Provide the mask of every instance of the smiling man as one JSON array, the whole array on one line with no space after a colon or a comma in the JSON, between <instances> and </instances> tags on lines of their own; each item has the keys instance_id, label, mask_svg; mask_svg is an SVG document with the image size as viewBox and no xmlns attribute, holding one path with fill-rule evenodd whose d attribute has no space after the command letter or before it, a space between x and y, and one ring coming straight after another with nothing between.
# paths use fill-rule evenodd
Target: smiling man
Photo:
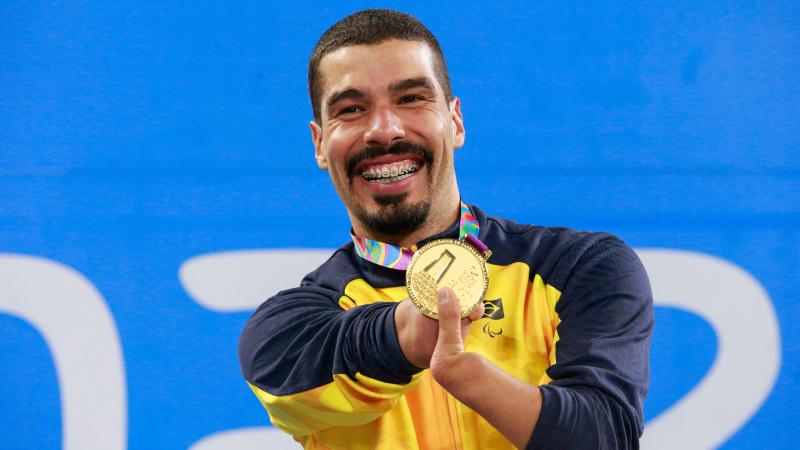
<instances>
[{"instance_id":1,"label":"smiling man","mask_svg":"<svg viewBox=\"0 0 800 450\"><path fill-rule=\"evenodd\" d=\"M643 428L642 406L648 383L648 347L653 324L651 294L647 276L634 252L613 235L525 225L491 216L461 200L454 168L454 151L465 143L465 132L459 99L452 96L444 56L434 36L415 18L392 10L364 10L340 21L323 34L309 61L309 90L315 118L310 125L318 167L327 171L350 216L352 241L336 251L326 263L303 279L299 287L278 293L261 305L249 320L240 339L239 354L244 376L276 426L292 435L306 448L409 449L486 448L636 448Z\"/></svg>"},{"instance_id":2,"label":"smiling man","mask_svg":"<svg viewBox=\"0 0 800 450\"><path fill-rule=\"evenodd\" d=\"M311 62L317 78L310 74L310 83L319 85L320 95L311 102L320 102L322 109L310 124L318 165L329 172L332 180L350 215L355 234L407 247L451 224L456 218L459 195L454 173L453 149L463 146L464 132L458 99L452 99L448 88L442 85L448 82L436 73L446 70L427 42L387 39L374 45L353 45L316 53Z\"/></svg>"}]
</instances>

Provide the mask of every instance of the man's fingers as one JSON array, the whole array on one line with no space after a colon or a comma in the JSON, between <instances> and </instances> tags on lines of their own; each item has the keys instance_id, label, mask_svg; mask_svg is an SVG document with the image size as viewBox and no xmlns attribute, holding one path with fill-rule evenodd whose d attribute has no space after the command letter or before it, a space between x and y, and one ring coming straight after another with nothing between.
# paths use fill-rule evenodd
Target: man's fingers
<instances>
[{"instance_id":1,"label":"man's fingers","mask_svg":"<svg viewBox=\"0 0 800 450\"><path fill-rule=\"evenodd\" d=\"M483 315L485 310L483 301L481 301L476 309L476 310L469 314L468 318L470 322L473 322L480 319Z\"/></svg>"}]
</instances>

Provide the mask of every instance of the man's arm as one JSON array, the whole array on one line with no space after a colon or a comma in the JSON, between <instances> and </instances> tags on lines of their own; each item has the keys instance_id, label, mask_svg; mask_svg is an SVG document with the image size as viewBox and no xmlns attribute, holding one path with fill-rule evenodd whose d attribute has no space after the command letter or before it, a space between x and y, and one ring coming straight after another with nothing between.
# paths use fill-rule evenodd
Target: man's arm
<instances>
[{"instance_id":1,"label":"man's arm","mask_svg":"<svg viewBox=\"0 0 800 450\"><path fill-rule=\"evenodd\" d=\"M644 429L643 405L649 381L649 346L654 323L652 294L648 277L637 255L619 239L609 236L596 242L583 253L572 271L555 308L562 322L557 327L559 339L556 345L556 363L546 370L552 382L541 386L543 410L528 448L598 448L617 449L638 448L638 441Z\"/></svg>"},{"instance_id":2,"label":"man's arm","mask_svg":"<svg viewBox=\"0 0 800 450\"><path fill-rule=\"evenodd\" d=\"M438 293L439 330L437 342L431 358L430 367L433 378L456 398L479 414L512 442L517 448L523 448L529 440L540 413L542 401L538 387L532 386L514 378L477 353L465 352L462 335L457 331L460 314L458 301L451 289L445 288ZM486 386L492 386L492 396L486 396Z\"/></svg>"},{"instance_id":3,"label":"man's arm","mask_svg":"<svg viewBox=\"0 0 800 450\"><path fill-rule=\"evenodd\" d=\"M556 354L557 362L547 370L553 382L539 387L528 385L514 378L479 355L464 351L458 328L457 306L444 291L440 293L438 340L430 360L431 371L435 379L455 397L486 419L519 448L566 448L609 449L638 448L637 442L642 430L642 404L647 387L649 338L652 330L652 297L646 275L634 252L617 239L606 239L594 245L582 255L557 306L561 320ZM492 386L493 396L485 396L485 386Z\"/></svg>"},{"instance_id":4,"label":"man's arm","mask_svg":"<svg viewBox=\"0 0 800 450\"><path fill-rule=\"evenodd\" d=\"M527 384L514 378L477 353L464 351L463 339L471 323L481 317L484 311L482 306L467 318L461 319L458 299L450 288L443 288L438 292L437 303L439 318L438 322L423 316L408 299L400 303L396 311L398 337L402 348L409 360L420 367L429 367L435 380L453 396L475 411L490 423L516 446L522 449L528 441L540 412L542 400L538 388ZM486 396L486 386L492 386L492 396Z\"/></svg>"},{"instance_id":5,"label":"man's arm","mask_svg":"<svg viewBox=\"0 0 800 450\"><path fill-rule=\"evenodd\" d=\"M248 321L240 337L239 354L242 371L251 388L270 414L273 424L296 437L333 426L351 426L370 422L389 410L397 398L413 387L412 378L419 370L407 362L400 349L394 323L395 303L378 303L354 307L346 311L338 305L338 292L313 286L306 286L282 292L262 304Z\"/></svg>"}]
</instances>

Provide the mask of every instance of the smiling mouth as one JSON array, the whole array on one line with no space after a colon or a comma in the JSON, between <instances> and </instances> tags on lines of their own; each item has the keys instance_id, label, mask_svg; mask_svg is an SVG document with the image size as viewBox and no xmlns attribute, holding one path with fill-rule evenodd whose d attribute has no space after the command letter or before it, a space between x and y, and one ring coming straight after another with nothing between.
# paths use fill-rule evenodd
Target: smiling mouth
<instances>
[{"instance_id":1,"label":"smiling mouth","mask_svg":"<svg viewBox=\"0 0 800 450\"><path fill-rule=\"evenodd\" d=\"M415 162L404 161L399 163L383 164L373 166L365 168L361 173L361 177L368 182L375 183L388 184L398 182L408 178L414 173L418 171L422 164Z\"/></svg>"},{"instance_id":2,"label":"smiling mouth","mask_svg":"<svg viewBox=\"0 0 800 450\"><path fill-rule=\"evenodd\" d=\"M383 191L378 185L387 186L401 182L422 172L425 167L433 162L433 152L425 146L416 144L406 141L399 141L387 147L379 146L369 146L350 156L346 161L346 169L351 182L359 178L365 182L373 185L375 189Z\"/></svg>"}]
</instances>

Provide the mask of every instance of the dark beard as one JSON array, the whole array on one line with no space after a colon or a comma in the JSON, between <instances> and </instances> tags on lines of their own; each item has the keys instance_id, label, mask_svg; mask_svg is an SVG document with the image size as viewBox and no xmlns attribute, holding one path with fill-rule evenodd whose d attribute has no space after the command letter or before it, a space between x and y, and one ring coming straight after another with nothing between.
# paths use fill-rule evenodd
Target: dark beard
<instances>
[{"instance_id":1,"label":"dark beard","mask_svg":"<svg viewBox=\"0 0 800 450\"><path fill-rule=\"evenodd\" d=\"M393 236L408 234L418 229L426 222L431 205L429 200L414 204L406 204L405 199L408 194L401 194L383 195L373 197L376 202L382 206L378 212L373 214L366 211L357 204L354 208L354 213L366 227L378 233Z\"/></svg>"},{"instance_id":2,"label":"dark beard","mask_svg":"<svg viewBox=\"0 0 800 450\"><path fill-rule=\"evenodd\" d=\"M407 234L417 230L426 222L432 201L428 199L416 204L406 204L407 193L400 194L376 195L372 198L382 208L376 213L369 213L359 205L353 205L353 211L360 221L368 228L378 233L391 236ZM354 172L357 164L364 160L390 154L402 154L409 153L419 155L428 167L428 183L432 183L431 167L433 160L433 153L429 148L406 141L400 141L388 147L370 146L349 157L346 163L351 184L354 178L361 175Z\"/></svg>"}]
</instances>

